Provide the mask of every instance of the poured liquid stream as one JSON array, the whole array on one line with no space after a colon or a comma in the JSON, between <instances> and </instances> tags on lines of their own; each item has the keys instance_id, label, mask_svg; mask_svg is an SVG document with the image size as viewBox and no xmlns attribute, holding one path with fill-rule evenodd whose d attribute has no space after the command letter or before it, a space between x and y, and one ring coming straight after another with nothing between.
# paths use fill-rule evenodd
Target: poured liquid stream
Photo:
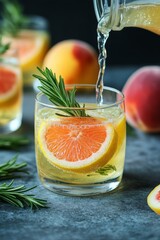
<instances>
[{"instance_id":1,"label":"poured liquid stream","mask_svg":"<svg viewBox=\"0 0 160 240\"><path fill-rule=\"evenodd\" d=\"M96 86L96 100L98 105L104 104L103 103L103 93L104 77L106 65L107 52L106 51L105 45L107 40L109 36L109 31L105 34L103 34L98 28L97 30L97 38L99 54L98 60L99 64L99 72L97 81Z\"/></svg>"}]
</instances>

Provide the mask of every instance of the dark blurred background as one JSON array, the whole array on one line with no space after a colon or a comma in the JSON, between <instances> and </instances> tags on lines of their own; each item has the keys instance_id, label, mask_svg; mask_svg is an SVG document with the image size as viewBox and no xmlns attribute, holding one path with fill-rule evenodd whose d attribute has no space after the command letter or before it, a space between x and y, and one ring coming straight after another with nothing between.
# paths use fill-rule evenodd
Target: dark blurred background
<instances>
[{"instance_id":1,"label":"dark blurred background","mask_svg":"<svg viewBox=\"0 0 160 240\"><path fill-rule=\"evenodd\" d=\"M29 0L19 0L23 5L25 14L41 15L48 19L50 26L50 31L52 39L52 45L56 43L65 39L77 39L85 41L89 43L97 49L97 36L96 32L97 22L94 11L93 4L92 0ZM126 28L120 31L112 31L106 46L107 47L108 57L107 61L108 65L139 65L160 64L160 37L152 33L142 29L134 28Z\"/></svg>"}]
</instances>

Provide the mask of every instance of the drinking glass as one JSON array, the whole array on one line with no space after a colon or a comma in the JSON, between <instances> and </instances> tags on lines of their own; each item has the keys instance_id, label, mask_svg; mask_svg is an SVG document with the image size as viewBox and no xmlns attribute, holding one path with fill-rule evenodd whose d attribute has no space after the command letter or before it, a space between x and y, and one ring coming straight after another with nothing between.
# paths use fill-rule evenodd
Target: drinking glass
<instances>
[{"instance_id":1,"label":"drinking glass","mask_svg":"<svg viewBox=\"0 0 160 240\"><path fill-rule=\"evenodd\" d=\"M21 125L22 115L22 76L18 58L17 55L17 51L15 50L8 50L4 55L0 55L0 134L7 133L17 130Z\"/></svg>"},{"instance_id":2,"label":"drinking glass","mask_svg":"<svg viewBox=\"0 0 160 240\"><path fill-rule=\"evenodd\" d=\"M122 178L124 166L126 139L126 124L124 106L124 96L120 91L108 87L104 87L103 92L103 104L98 105L96 102L96 85L76 85L76 99L81 105L75 108L67 107L58 107L51 103L45 95L41 91L37 94L35 102L35 136L36 158L38 173L41 182L46 188L56 193L75 196L86 196L95 195L108 192L118 187ZM79 111L85 111L86 116L66 116L68 111L75 114ZM70 85L67 85L67 90L74 87Z\"/></svg>"},{"instance_id":3,"label":"drinking glass","mask_svg":"<svg viewBox=\"0 0 160 240\"><path fill-rule=\"evenodd\" d=\"M36 73L37 71L37 66L41 68L43 61L44 57L49 48L50 43L50 39L49 26L48 21L44 17L38 16L28 16L27 18L27 22L23 27L18 33L17 35L12 35L6 34L4 38L6 42L11 42L10 47L13 49L17 48L21 69L22 69L23 79L23 85L25 89L29 89L36 88L37 82L37 78L36 80L33 76L33 72Z\"/></svg>"}]
</instances>

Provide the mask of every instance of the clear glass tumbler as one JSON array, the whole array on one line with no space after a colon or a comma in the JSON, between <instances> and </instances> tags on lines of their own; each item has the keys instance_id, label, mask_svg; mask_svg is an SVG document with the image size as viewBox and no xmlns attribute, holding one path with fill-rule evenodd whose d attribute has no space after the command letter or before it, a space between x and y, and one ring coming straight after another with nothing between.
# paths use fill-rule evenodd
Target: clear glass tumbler
<instances>
[{"instance_id":1,"label":"clear glass tumbler","mask_svg":"<svg viewBox=\"0 0 160 240\"><path fill-rule=\"evenodd\" d=\"M18 55L23 76L23 84L25 88L36 88L37 84L37 80L33 77L33 72L36 73L37 71L37 66L41 67L43 62L44 57L49 48L50 43L50 39L49 26L48 21L44 17L36 16L28 16L26 25L16 34L18 35L9 35L9 34L4 37L4 40L11 43L10 46L13 49L17 48Z\"/></svg>"},{"instance_id":2,"label":"clear glass tumbler","mask_svg":"<svg viewBox=\"0 0 160 240\"><path fill-rule=\"evenodd\" d=\"M16 50L8 50L4 55L0 55L0 134L8 133L16 130L21 126L22 114L22 75Z\"/></svg>"},{"instance_id":3,"label":"clear glass tumbler","mask_svg":"<svg viewBox=\"0 0 160 240\"><path fill-rule=\"evenodd\" d=\"M96 99L95 85L76 85L76 100L80 103L80 107L74 108L62 107L58 107L52 104L42 92L37 94L35 106L35 136L36 158L37 166L39 177L42 183L47 189L60 194L78 196L84 196L95 195L108 192L118 187L121 181L123 173L124 165L126 141L126 124L124 108L124 96L120 91L108 87L104 87L103 94L103 104L97 106ZM63 110L76 112L84 110L86 114L84 117L72 116L67 118ZM67 85L68 89L74 87Z\"/></svg>"}]
</instances>

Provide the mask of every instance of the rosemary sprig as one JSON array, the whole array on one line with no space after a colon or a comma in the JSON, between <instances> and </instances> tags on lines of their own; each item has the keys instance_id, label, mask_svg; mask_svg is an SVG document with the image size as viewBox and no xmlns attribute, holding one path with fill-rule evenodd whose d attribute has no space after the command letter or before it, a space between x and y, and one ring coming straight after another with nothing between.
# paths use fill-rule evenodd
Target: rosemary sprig
<instances>
[{"instance_id":1,"label":"rosemary sprig","mask_svg":"<svg viewBox=\"0 0 160 240\"><path fill-rule=\"evenodd\" d=\"M8 148L10 149L14 149L18 147L24 146L29 144L30 141L28 137L22 136L1 136L0 139L0 149Z\"/></svg>"},{"instance_id":2,"label":"rosemary sprig","mask_svg":"<svg viewBox=\"0 0 160 240\"><path fill-rule=\"evenodd\" d=\"M98 173L102 175L108 175L110 172L115 171L116 171L116 167L112 165L108 164L110 165L108 165L104 167L102 167L96 170L96 173Z\"/></svg>"},{"instance_id":3,"label":"rosemary sprig","mask_svg":"<svg viewBox=\"0 0 160 240\"><path fill-rule=\"evenodd\" d=\"M112 165L108 164L107 166L103 167L100 168L95 171L95 173L99 173L98 174L106 176L110 173L114 171L116 171L116 167ZM92 176L95 174L88 174L90 175L86 175L88 176Z\"/></svg>"},{"instance_id":4,"label":"rosemary sprig","mask_svg":"<svg viewBox=\"0 0 160 240\"><path fill-rule=\"evenodd\" d=\"M23 27L24 27L28 20L26 16L24 16L23 11L23 9L19 2L16 0L0 0L2 7L1 16L2 20L1 25L1 32L7 34L5 33L12 35L12 36L16 36Z\"/></svg>"},{"instance_id":5,"label":"rosemary sprig","mask_svg":"<svg viewBox=\"0 0 160 240\"><path fill-rule=\"evenodd\" d=\"M19 173L28 173L27 169L26 168L27 164L28 163L24 162L18 164L16 163L17 161L18 156L17 155L15 156L6 162L0 165L0 180L13 178L14 177L18 177L19 175Z\"/></svg>"},{"instance_id":6,"label":"rosemary sprig","mask_svg":"<svg viewBox=\"0 0 160 240\"><path fill-rule=\"evenodd\" d=\"M48 98L51 102L57 106L62 107L58 110L60 110L64 112L69 116L85 117L88 116L85 112L85 107L83 104L83 109L80 105L76 100L75 95L76 91L76 87L70 90L66 90L63 78L60 76L58 81L55 74L53 74L52 70L50 70L47 68L45 68L45 70L38 68L38 69L41 74L41 76L37 75L34 74L33 76L39 80L41 82L41 86L39 86L39 88ZM59 114L57 115L65 116L67 115L64 115ZM82 108L80 109L74 109L75 108ZM71 108L73 109L69 109L70 108Z\"/></svg>"},{"instance_id":7,"label":"rosemary sprig","mask_svg":"<svg viewBox=\"0 0 160 240\"><path fill-rule=\"evenodd\" d=\"M4 54L10 47L10 43L5 43L7 44L3 43L1 34L0 36L0 55Z\"/></svg>"},{"instance_id":8,"label":"rosemary sprig","mask_svg":"<svg viewBox=\"0 0 160 240\"><path fill-rule=\"evenodd\" d=\"M128 136L135 137L136 133L134 128L132 127L127 123L126 127L126 131Z\"/></svg>"},{"instance_id":9,"label":"rosemary sprig","mask_svg":"<svg viewBox=\"0 0 160 240\"><path fill-rule=\"evenodd\" d=\"M24 206L31 207L32 210L34 208L47 207L47 201L42 199L37 198L33 195L25 194L27 192L35 188L36 188L36 186L30 187L32 188L27 188L23 185L18 186L14 187L13 185L14 181L13 179L9 184L4 183L0 185L0 200L7 202L12 205L23 208Z\"/></svg>"}]
</instances>

